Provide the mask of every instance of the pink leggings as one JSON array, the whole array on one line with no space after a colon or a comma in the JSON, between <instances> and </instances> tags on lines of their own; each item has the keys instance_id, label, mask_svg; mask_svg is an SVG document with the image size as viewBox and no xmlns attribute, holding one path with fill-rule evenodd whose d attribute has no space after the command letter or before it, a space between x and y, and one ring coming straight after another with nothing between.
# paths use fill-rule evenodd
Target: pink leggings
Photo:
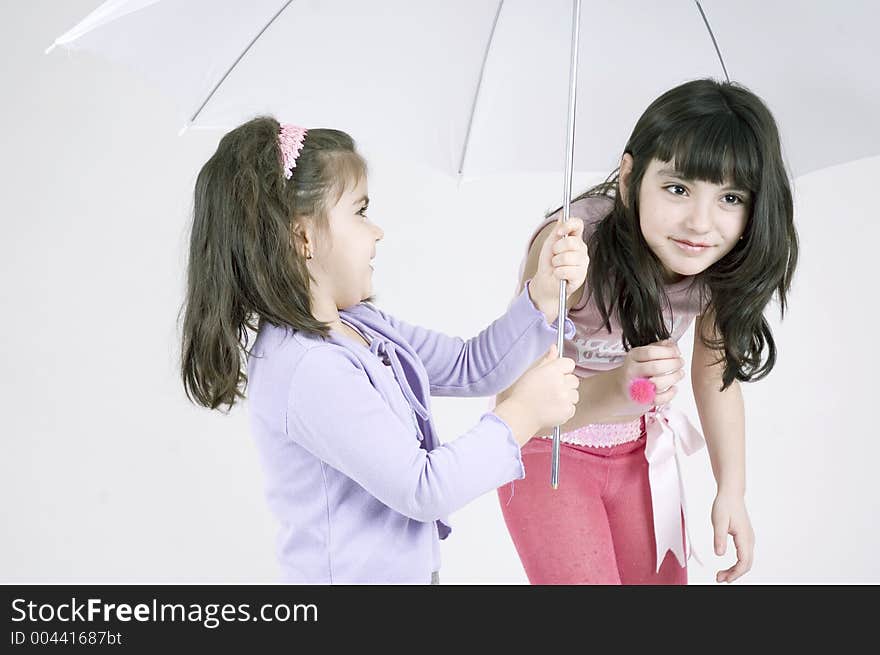
<instances>
[{"instance_id":1,"label":"pink leggings","mask_svg":"<svg viewBox=\"0 0 880 655\"><path fill-rule=\"evenodd\" d=\"M656 552L647 462L645 458L645 434L638 440L610 447L596 447L561 443L558 490L550 486L551 439L533 438L521 450L527 476L497 489L502 511L509 532L531 584L580 584L617 585L622 584L687 585L687 569L680 566L672 552L667 552L660 570L656 572Z\"/></svg>"}]
</instances>

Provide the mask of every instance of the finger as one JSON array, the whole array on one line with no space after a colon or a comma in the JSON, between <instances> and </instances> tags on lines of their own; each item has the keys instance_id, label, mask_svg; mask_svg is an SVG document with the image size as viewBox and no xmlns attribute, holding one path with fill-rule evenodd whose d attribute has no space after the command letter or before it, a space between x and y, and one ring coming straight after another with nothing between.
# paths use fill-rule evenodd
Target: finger
<instances>
[{"instance_id":1,"label":"finger","mask_svg":"<svg viewBox=\"0 0 880 655\"><path fill-rule=\"evenodd\" d=\"M554 255L551 259L551 264L553 267L568 266L583 266L586 262L586 253L581 250L568 250Z\"/></svg>"},{"instance_id":2,"label":"finger","mask_svg":"<svg viewBox=\"0 0 880 655\"><path fill-rule=\"evenodd\" d=\"M551 232L545 239L541 247L539 258L539 263L546 262L548 257L552 257L553 253L553 248L559 236L555 232Z\"/></svg>"},{"instance_id":3,"label":"finger","mask_svg":"<svg viewBox=\"0 0 880 655\"><path fill-rule=\"evenodd\" d=\"M567 385L571 388L575 388L575 389L579 388L580 381L578 377L572 374L567 374L564 379Z\"/></svg>"},{"instance_id":4,"label":"finger","mask_svg":"<svg viewBox=\"0 0 880 655\"><path fill-rule=\"evenodd\" d=\"M582 237L584 229L584 223L583 219L576 217L570 217L567 221L560 223L556 230L556 234L559 236L573 236Z\"/></svg>"},{"instance_id":5,"label":"finger","mask_svg":"<svg viewBox=\"0 0 880 655\"><path fill-rule=\"evenodd\" d=\"M562 253L554 255L551 260L551 264L553 267L574 266L582 266L585 262L586 259L584 253L579 251L566 251Z\"/></svg>"},{"instance_id":6,"label":"finger","mask_svg":"<svg viewBox=\"0 0 880 655\"><path fill-rule=\"evenodd\" d=\"M556 237L557 237L552 246L551 253L555 255L564 252L574 250L576 246L576 241L574 237L570 236L562 236L561 230L556 233Z\"/></svg>"},{"instance_id":7,"label":"finger","mask_svg":"<svg viewBox=\"0 0 880 655\"><path fill-rule=\"evenodd\" d=\"M733 535L737 556L737 562L730 570L727 581L732 582L746 573L751 569L753 558L753 540L750 536L734 533Z\"/></svg>"},{"instance_id":8,"label":"finger","mask_svg":"<svg viewBox=\"0 0 880 655\"><path fill-rule=\"evenodd\" d=\"M733 567L728 568L730 569L721 570L716 573L716 580L718 583L725 582L729 582L731 574L733 570Z\"/></svg>"},{"instance_id":9,"label":"finger","mask_svg":"<svg viewBox=\"0 0 880 655\"><path fill-rule=\"evenodd\" d=\"M651 379L676 373L684 368L684 359L676 357L667 359L653 360L646 362L639 362L631 369L635 377L643 377Z\"/></svg>"},{"instance_id":10,"label":"finger","mask_svg":"<svg viewBox=\"0 0 880 655\"><path fill-rule=\"evenodd\" d=\"M666 390L656 394L654 400L654 405L659 406L667 404L677 395L678 390L677 386L673 386Z\"/></svg>"},{"instance_id":11,"label":"finger","mask_svg":"<svg viewBox=\"0 0 880 655\"><path fill-rule=\"evenodd\" d=\"M656 346L663 347L670 347L678 349L678 344L676 340L670 337L668 338L659 340L650 344L646 344L644 347Z\"/></svg>"},{"instance_id":12,"label":"finger","mask_svg":"<svg viewBox=\"0 0 880 655\"><path fill-rule=\"evenodd\" d=\"M666 338L658 340L652 343L646 344L641 347L657 346L666 347L668 346L677 347L677 341L671 337Z\"/></svg>"},{"instance_id":13,"label":"finger","mask_svg":"<svg viewBox=\"0 0 880 655\"><path fill-rule=\"evenodd\" d=\"M580 236L567 236L565 237L560 237L559 240L554 243L552 250L553 255L567 252L582 252L586 250L586 245Z\"/></svg>"},{"instance_id":14,"label":"finger","mask_svg":"<svg viewBox=\"0 0 880 655\"><path fill-rule=\"evenodd\" d=\"M567 266L563 267L558 267L553 269L553 277L559 280L565 280L568 282L578 281L579 283L584 277L586 270L581 266Z\"/></svg>"},{"instance_id":15,"label":"finger","mask_svg":"<svg viewBox=\"0 0 880 655\"><path fill-rule=\"evenodd\" d=\"M684 378L685 374L684 369L680 369L672 373L661 375L649 379L654 384L657 391L661 393L680 382Z\"/></svg>"},{"instance_id":16,"label":"finger","mask_svg":"<svg viewBox=\"0 0 880 655\"><path fill-rule=\"evenodd\" d=\"M632 355L634 360L638 362L646 362L654 360L658 360L676 358L680 358L680 352L676 344L666 344L662 345L656 344L652 344L632 349Z\"/></svg>"},{"instance_id":17,"label":"finger","mask_svg":"<svg viewBox=\"0 0 880 655\"><path fill-rule=\"evenodd\" d=\"M555 360L550 364L559 368L557 369L564 374L568 374L572 373L575 367L575 362L571 358L563 357Z\"/></svg>"},{"instance_id":18,"label":"finger","mask_svg":"<svg viewBox=\"0 0 880 655\"><path fill-rule=\"evenodd\" d=\"M725 570L717 572L716 579L719 582L725 582L729 583L734 581L749 571L751 567L751 561L738 560L736 564Z\"/></svg>"},{"instance_id":19,"label":"finger","mask_svg":"<svg viewBox=\"0 0 880 655\"><path fill-rule=\"evenodd\" d=\"M727 529L728 525L726 522L722 525L716 525L714 528L714 545L715 555L722 556L726 553L727 535Z\"/></svg>"},{"instance_id":20,"label":"finger","mask_svg":"<svg viewBox=\"0 0 880 655\"><path fill-rule=\"evenodd\" d=\"M554 342L550 347L543 357L542 363L550 362L558 358L558 353L556 344Z\"/></svg>"}]
</instances>

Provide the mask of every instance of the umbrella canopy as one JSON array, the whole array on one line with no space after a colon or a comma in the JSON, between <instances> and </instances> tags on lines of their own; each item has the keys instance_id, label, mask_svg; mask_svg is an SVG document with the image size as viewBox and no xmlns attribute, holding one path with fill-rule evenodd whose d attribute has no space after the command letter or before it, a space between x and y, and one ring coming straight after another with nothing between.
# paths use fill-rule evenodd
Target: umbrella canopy
<instances>
[{"instance_id":1,"label":"umbrella canopy","mask_svg":"<svg viewBox=\"0 0 880 655\"><path fill-rule=\"evenodd\" d=\"M182 126L228 129L262 112L309 127L329 126L349 131L368 152L375 148L426 162L465 178L503 171L561 171L564 166L571 16L570 0L450 0L440 3L383 0L379 2L282 0L110 0L57 40L53 46L91 51L133 68L165 90L179 109ZM718 0L621 1L597 0L583 4L580 23L580 51L574 168L583 171L606 171L616 166L622 147L640 113L660 93L688 79L707 76L741 82L763 97L777 117L789 166L796 175L880 152L880 86L875 81L880 59L871 29L880 17L879 5L850 0L834 3L743 0L735 3Z\"/></svg>"}]
</instances>

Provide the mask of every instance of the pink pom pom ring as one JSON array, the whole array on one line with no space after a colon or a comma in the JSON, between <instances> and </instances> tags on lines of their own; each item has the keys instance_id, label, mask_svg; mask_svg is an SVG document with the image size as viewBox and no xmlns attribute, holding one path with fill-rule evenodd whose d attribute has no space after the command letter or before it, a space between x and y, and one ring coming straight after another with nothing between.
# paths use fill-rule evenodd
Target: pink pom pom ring
<instances>
[{"instance_id":1,"label":"pink pom pom ring","mask_svg":"<svg viewBox=\"0 0 880 655\"><path fill-rule=\"evenodd\" d=\"M637 403L647 405L653 403L656 393L656 388L654 384L646 378L641 377L631 380L628 389L630 398Z\"/></svg>"}]
</instances>

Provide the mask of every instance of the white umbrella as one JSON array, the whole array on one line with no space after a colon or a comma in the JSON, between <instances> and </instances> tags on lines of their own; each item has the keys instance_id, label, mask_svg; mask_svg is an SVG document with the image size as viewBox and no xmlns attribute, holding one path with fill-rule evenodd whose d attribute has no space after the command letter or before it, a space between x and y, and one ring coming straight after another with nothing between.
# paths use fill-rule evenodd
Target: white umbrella
<instances>
[{"instance_id":1,"label":"white umbrella","mask_svg":"<svg viewBox=\"0 0 880 655\"><path fill-rule=\"evenodd\" d=\"M880 85L875 81L880 62L874 29L880 14L879 5L855 0L792 3L781 0L665 0L596 0L581 14L579 1L549 0L360 1L356 0L109 0L50 46L91 51L129 66L164 89L178 106L182 128L231 128L262 112L308 127L331 126L354 134L362 146L396 152L465 178L498 171L565 171L563 220L568 218L572 171L607 171L614 168L639 113L660 93L686 80L709 76L736 80L762 96L779 121L786 158L794 175L880 152ZM552 484L557 483L559 427L555 428ZM564 314L564 283L560 290L560 315Z\"/></svg>"},{"instance_id":2,"label":"white umbrella","mask_svg":"<svg viewBox=\"0 0 880 655\"><path fill-rule=\"evenodd\" d=\"M563 171L571 31L571 0L454 0L430 3L424 0L247 0L110 0L56 40L53 47L90 51L130 66L165 90L179 109L181 126L229 129L262 112L311 127L330 126L349 131L364 144L431 163L451 173L474 177L491 171ZM858 0L791 2L783 0L700 0L730 77L762 96L778 120L789 165L795 175L880 152L880 85L877 81L880 59L874 27L880 20L880 5ZM580 22L579 96L574 168L580 171L608 171L616 166L621 148L642 110L660 93L690 78L726 77L696 1L596 0L585 3Z\"/></svg>"}]
</instances>

